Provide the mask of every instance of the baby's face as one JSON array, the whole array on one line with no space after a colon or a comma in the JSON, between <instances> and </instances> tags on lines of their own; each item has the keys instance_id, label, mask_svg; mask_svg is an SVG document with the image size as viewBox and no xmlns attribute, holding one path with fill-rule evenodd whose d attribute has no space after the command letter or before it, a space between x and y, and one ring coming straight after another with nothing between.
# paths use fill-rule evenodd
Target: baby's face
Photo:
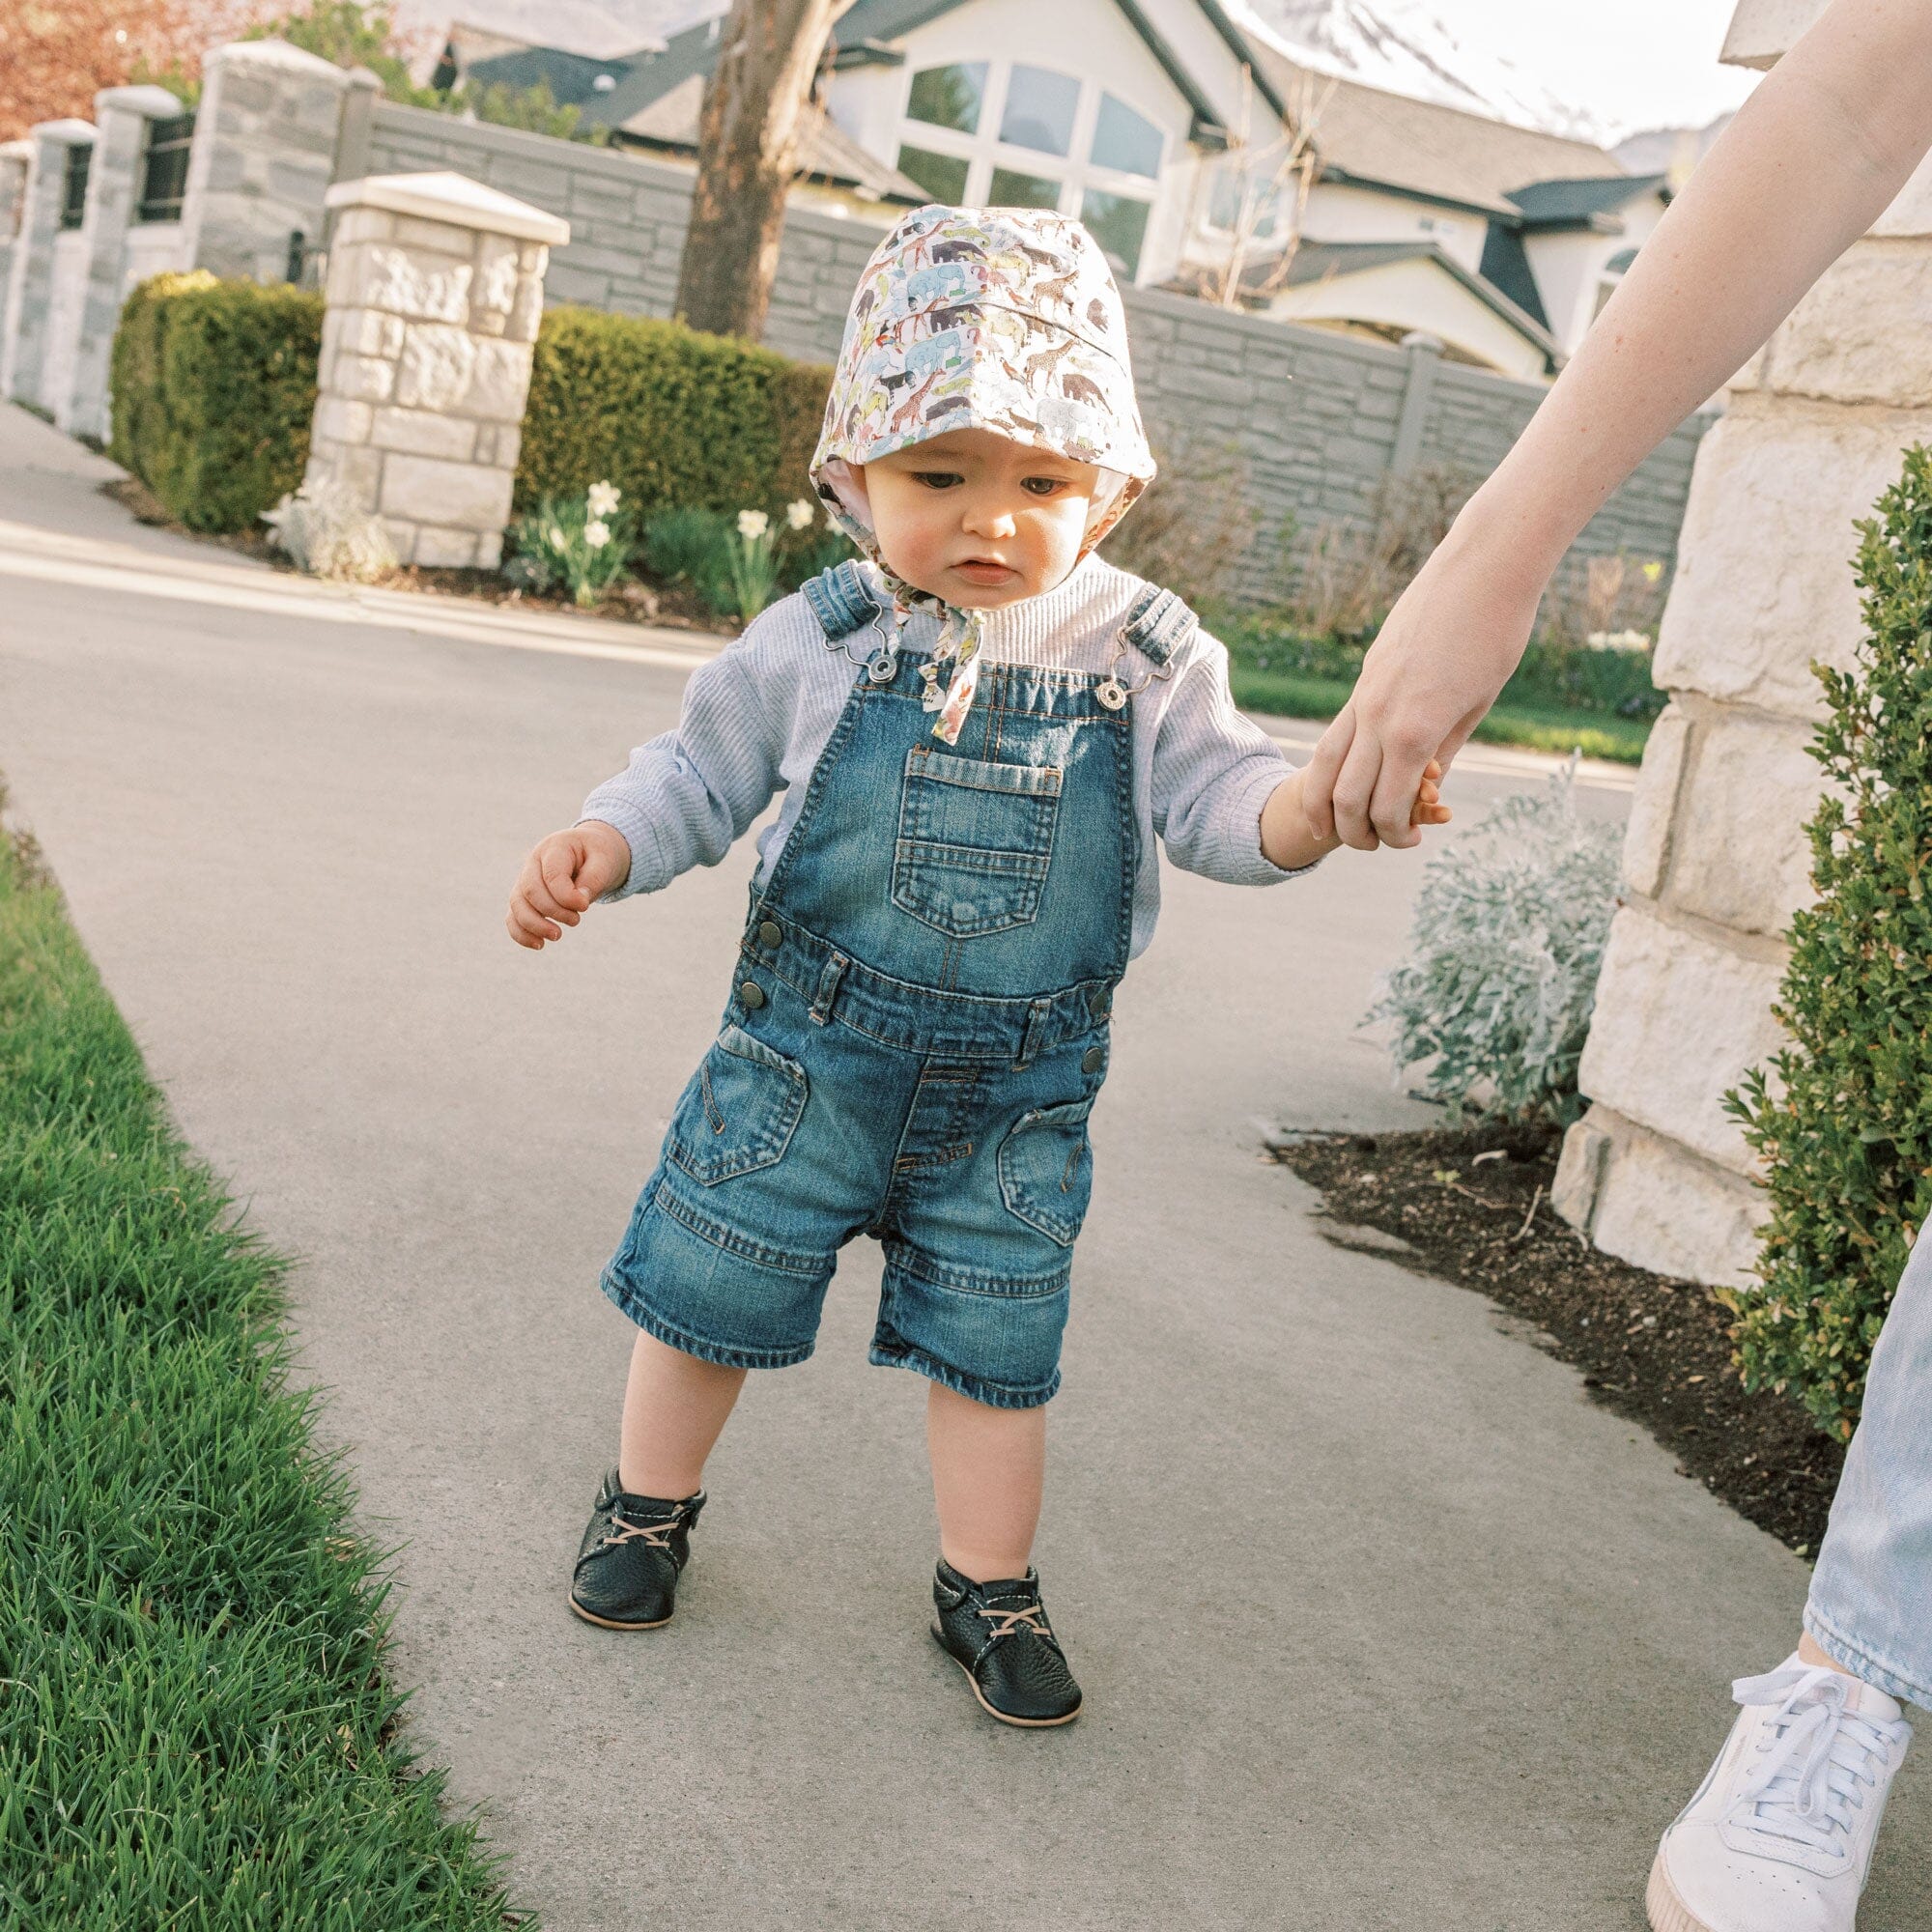
<instances>
[{"instance_id":1,"label":"baby's face","mask_svg":"<svg viewBox=\"0 0 1932 1932\"><path fill-rule=\"evenodd\" d=\"M907 582L959 608L997 608L1053 588L1070 572L1079 556L1100 475L1096 467L1032 448L982 428L953 430L863 466L878 548L888 567Z\"/></svg>"}]
</instances>

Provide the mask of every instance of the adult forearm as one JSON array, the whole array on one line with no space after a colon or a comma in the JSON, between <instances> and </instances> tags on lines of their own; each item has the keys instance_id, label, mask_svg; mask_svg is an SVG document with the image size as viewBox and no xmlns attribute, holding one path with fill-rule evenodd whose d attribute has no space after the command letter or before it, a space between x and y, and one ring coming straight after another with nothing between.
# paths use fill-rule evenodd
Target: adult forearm
<instances>
[{"instance_id":1,"label":"adult forearm","mask_svg":"<svg viewBox=\"0 0 1932 1932\"><path fill-rule=\"evenodd\" d=\"M1451 542L1479 543L1490 561L1510 557L1528 582L1542 583L1600 506L1666 434L1743 367L1821 272L1888 207L1932 142L1932 0L1837 0L1759 85L1671 206L1511 453L1465 508Z\"/></svg>"}]
</instances>

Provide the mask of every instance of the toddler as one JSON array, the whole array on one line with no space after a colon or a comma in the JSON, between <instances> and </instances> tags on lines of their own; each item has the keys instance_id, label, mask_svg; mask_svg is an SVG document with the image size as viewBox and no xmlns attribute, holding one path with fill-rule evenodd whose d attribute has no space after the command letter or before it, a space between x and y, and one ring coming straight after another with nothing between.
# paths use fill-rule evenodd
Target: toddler
<instances>
[{"instance_id":1,"label":"toddler","mask_svg":"<svg viewBox=\"0 0 1932 1932\"><path fill-rule=\"evenodd\" d=\"M510 936L538 949L598 901L659 889L694 864L715 865L780 790L785 803L763 838L724 1027L688 1086L602 1287L638 1326L616 1465L602 1482L568 1599L581 1618L625 1632L666 1624L703 1500L702 1470L748 1371L808 1357L838 1250L862 1233L882 1242L886 1268L870 1360L923 1375L940 1540L933 1631L991 1717L1029 1727L1070 1721L1082 1695L1045 1613L1030 1554L1043 1489L1044 1406L1058 1389L1071 1255L1091 1193L1089 1117L1107 1071L1112 991L1155 926L1160 838L1175 864L1233 884L1265 885L1307 869L1339 840L1316 837L1300 810L1300 777L1231 699L1224 652L1179 598L1104 562L1094 552L1154 474L1129 376L1123 309L1105 261L1081 224L1052 213L928 207L908 215L873 255L850 313L811 476L830 517L864 553L775 606L690 680L678 728L644 746L526 861L510 903ZM1433 766L1414 806L1417 823L1444 822Z\"/></svg>"}]
</instances>

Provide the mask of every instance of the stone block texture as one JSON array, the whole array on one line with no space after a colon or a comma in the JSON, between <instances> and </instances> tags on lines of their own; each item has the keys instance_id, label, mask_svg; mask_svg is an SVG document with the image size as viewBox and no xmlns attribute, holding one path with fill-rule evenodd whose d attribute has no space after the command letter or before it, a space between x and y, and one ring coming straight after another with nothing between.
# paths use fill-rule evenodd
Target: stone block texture
<instances>
[{"instance_id":1,"label":"stone block texture","mask_svg":"<svg viewBox=\"0 0 1932 1932\"><path fill-rule=\"evenodd\" d=\"M348 72L277 39L222 45L207 57L182 219L187 261L217 274L271 282L285 278L293 236L299 233L305 249L320 248L325 233L327 191L334 180L344 103L352 83Z\"/></svg>"},{"instance_id":2,"label":"stone block texture","mask_svg":"<svg viewBox=\"0 0 1932 1932\"><path fill-rule=\"evenodd\" d=\"M1749 955L1722 936L1665 920L1650 907L1633 903L1620 908L1613 921L1599 985L1596 1011L1578 1077L1584 1093L1653 1131L1673 1138L1714 1164L1744 1178L1750 1173L1750 1155L1738 1125L1725 1115L1722 1095L1776 1050L1781 1037L1770 1011L1782 963L1775 945Z\"/></svg>"},{"instance_id":3,"label":"stone block texture","mask_svg":"<svg viewBox=\"0 0 1932 1932\"><path fill-rule=\"evenodd\" d=\"M1125 290L1137 384L1157 457L1232 444L1245 464L1258 528L1235 580L1236 597L1258 604L1280 599L1285 537L1307 546L1324 526L1369 529L1393 458L1412 359L1403 351L1246 315L1224 313L1159 290ZM546 284L549 298L634 314L671 314L693 180L688 170L379 100L371 127L371 168L382 173L452 169L569 220L572 240L555 250ZM783 354L823 362L836 356L852 292L893 212L873 223L795 208L788 212L765 340ZM1415 460L1480 478L1499 460L1543 397L1544 388L1444 363L1435 367ZM1620 552L1672 563L1695 448L1711 418L1699 414L1675 433L1590 524L1572 561Z\"/></svg>"},{"instance_id":4,"label":"stone block texture","mask_svg":"<svg viewBox=\"0 0 1932 1932\"><path fill-rule=\"evenodd\" d=\"M383 518L401 561L437 566L495 566L507 521L548 255L547 248L456 220L441 221L352 201L338 213L330 258L307 488L346 488L365 510Z\"/></svg>"},{"instance_id":5,"label":"stone block texture","mask_svg":"<svg viewBox=\"0 0 1932 1932\"><path fill-rule=\"evenodd\" d=\"M174 95L153 85L105 89L96 97L97 138L91 160L81 246L85 259L75 343L61 392L46 398L59 426L72 433L104 439L108 432L108 377L113 338L128 283L128 238L135 218L151 121L178 115L182 107Z\"/></svg>"},{"instance_id":6,"label":"stone block texture","mask_svg":"<svg viewBox=\"0 0 1932 1932\"><path fill-rule=\"evenodd\" d=\"M92 144L97 134L92 125L74 119L40 124L33 130L21 201L19 228L14 242L0 347L0 393L34 407L49 408L45 392L56 261L68 148L79 143Z\"/></svg>"}]
</instances>

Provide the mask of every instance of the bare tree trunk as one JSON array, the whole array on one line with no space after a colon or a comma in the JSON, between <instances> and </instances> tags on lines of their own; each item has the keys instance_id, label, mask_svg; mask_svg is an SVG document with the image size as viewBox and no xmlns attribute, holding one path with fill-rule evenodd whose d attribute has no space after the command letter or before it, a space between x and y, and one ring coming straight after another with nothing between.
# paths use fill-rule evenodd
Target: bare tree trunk
<instances>
[{"instance_id":1,"label":"bare tree trunk","mask_svg":"<svg viewBox=\"0 0 1932 1932\"><path fill-rule=\"evenodd\" d=\"M810 89L832 25L852 0L735 0L722 26L719 61L705 90L700 124L698 171L681 266L675 313L696 328L757 340L762 333L778 261L787 189L795 175Z\"/></svg>"}]
</instances>

